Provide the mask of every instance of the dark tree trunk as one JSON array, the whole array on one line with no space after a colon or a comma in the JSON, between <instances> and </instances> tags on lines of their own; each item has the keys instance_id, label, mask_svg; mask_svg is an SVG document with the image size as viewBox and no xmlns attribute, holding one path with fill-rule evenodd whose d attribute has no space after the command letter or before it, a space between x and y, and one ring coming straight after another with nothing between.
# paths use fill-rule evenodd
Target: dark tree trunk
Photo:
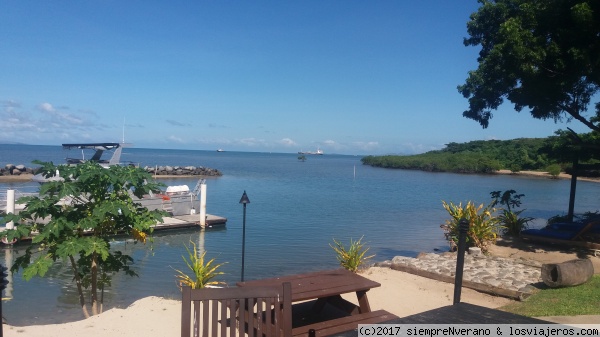
<instances>
[{"instance_id":1,"label":"dark tree trunk","mask_svg":"<svg viewBox=\"0 0 600 337\"><path fill-rule=\"evenodd\" d=\"M555 264L543 264L541 270L542 281L548 286L553 288L558 287L573 286L585 283L591 278L594 273L594 268L590 259L577 259Z\"/></svg>"}]
</instances>

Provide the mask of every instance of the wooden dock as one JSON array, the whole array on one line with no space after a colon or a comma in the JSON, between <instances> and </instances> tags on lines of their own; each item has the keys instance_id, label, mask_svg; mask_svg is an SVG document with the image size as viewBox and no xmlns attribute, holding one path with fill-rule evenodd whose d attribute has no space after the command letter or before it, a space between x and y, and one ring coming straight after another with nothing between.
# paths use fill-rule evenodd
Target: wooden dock
<instances>
[{"instance_id":1,"label":"wooden dock","mask_svg":"<svg viewBox=\"0 0 600 337\"><path fill-rule=\"evenodd\" d=\"M193 227L200 226L200 221L199 214L194 214L192 215L187 215L173 216L163 217L163 223L160 223L154 226L154 231L157 231L171 229L189 228ZM216 215L206 214L205 228L212 228L220 226L225 226L227 219Z\"/></svg>"},{"instance_id":2,"label":"wooden dock","mask_svg":"<svg viewBox=\"0 0 600 337\"><path fill-rule=\"evenodd\" d=\"M163 217L163 223L159 223L153 226L154 232L161 231L190 228L196 227L201 228L200 223L199 214L195 214L193 215L171 216ZM207 229L223 227L226 225L227 219L219 216L207 214L206 217L205 225L202 229ZM26 242L31 241L32 237L25 237L20 240ZM4 227L0 227L0 232L1 232L7 229ZM7 242L1 242L5 244Z\"/></svg>"}]
</instances>

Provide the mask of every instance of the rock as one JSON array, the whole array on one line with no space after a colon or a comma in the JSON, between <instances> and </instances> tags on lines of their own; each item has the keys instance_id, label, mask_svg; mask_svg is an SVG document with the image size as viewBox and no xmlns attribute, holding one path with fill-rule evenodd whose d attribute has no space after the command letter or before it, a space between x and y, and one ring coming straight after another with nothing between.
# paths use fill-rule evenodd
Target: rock
<instances>
[{"instance_id":1,"label":"rock","mask_svg":"<svg viewBox=\"0 0 600 337\"><path fill-rule=\"evenodd\" d=\"M431 253L426 253L422 252L418 254L416 258L420 260L425 259L437 259L438 255L439 254Z\"/></svg>"},{"instance_id":2,"label":"rock","mask_svg":"<svg viewBox=\"0 0 600 337\"><path fill-rule=\"evenodd\" d=\"M24 165L18 165L14 167L16 168L16 169L22 172L24 172L26 168Z\"/></svg>"},{"instance_id":3,"label":"rock","mask_svg":"<svg viewBox=\"0 0 600 337\"><path fill-rule=\"evenodd\" d=\"M390 268L392 264L390 260L385 260L387 261L377 262L373 265L376 267L385 267Z\"/></svg>"},{"instance_id":4,"label":"rock","mask_svg":"<svg viewBox=\"0 0 600 337\"><path fill-rule=\"evenodd\" d=\"M413 260L412 258L403 256L395 256L392 260L391 264L402 264L406 262L407 261Z\"/></svg>"},{"instance_id":5,"label":"rock","mask_svg":"<svg viewBox=\"0 0 600 337\"><path fill-rule=\"evenodd\" d=\"M469 247L468 250L469 255L476 256L480 256L482 253L481 248L477 247Z\"/></svg>"}]
</instances>

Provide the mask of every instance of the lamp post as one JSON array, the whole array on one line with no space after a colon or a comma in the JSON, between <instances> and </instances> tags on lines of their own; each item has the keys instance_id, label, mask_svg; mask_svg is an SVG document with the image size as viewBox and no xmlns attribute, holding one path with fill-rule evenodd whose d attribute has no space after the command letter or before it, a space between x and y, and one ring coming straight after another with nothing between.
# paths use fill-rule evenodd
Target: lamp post
<instances>
[{"instance_id":1,"label":"lamp post","mask_svg":"<svg viewBox=\"0 0 600 337\"><path fill-rule=\"evenodd\" d=\"M243 283L244 279L244 273L245 251L245 238L246 216L246 205L251 202L250 201L246 193L246 191L245 190L239 202L241 204L243 204L243 229L242 248L242 252L241 273L241 280Z\"/></svg>"}]
</instances>

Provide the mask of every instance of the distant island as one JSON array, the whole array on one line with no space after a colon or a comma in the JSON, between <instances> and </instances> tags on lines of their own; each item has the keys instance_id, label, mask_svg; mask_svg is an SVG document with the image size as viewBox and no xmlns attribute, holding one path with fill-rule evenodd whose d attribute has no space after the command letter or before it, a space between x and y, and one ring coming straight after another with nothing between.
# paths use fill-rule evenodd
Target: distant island
<instances>
[{"instance_id":1,"label":"distant island","mask_svg":"<svg viewBox=\"0 0 600 337\"><path fill-rule=\"evenodd\" d=\"M556 176L561 172L570 172L573 158L572 149L565 150L563 145L562 152L557 149L561 143L559 137L550 137L546 138L523 138L508 140L473 141L465 143L448 143L443 149L431 151L416 155L398 155L366 156L361 159L363 164L376 167L402 169L420 170L432 172L477 173L495 173L501 170L509 170L513 172L526 171L539 171L556 172ZM578 175L592 177L600 176L599 170L589 170L585 171L579 171ZM600 161L589 158L585 158L582 163L596 164Z\"/></svg>"}]
</instances>

